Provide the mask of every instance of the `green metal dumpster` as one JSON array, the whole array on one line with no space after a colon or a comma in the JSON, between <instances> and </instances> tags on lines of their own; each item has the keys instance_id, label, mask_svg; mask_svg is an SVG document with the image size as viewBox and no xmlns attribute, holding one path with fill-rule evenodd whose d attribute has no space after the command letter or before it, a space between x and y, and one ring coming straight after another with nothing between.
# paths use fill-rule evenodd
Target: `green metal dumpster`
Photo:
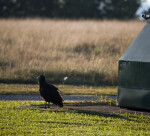
<instances>
[{"instance_id":1,"label":"green metal dumpster","mask_svg":"<svg viewBox=\"0 0 150 136\"><path fill-rule=\"evenodd\" d=\"M122 107L135 108L150 110L150 17L147 21L147 23L142 30L127 49L124 53L119 60L118 71L118 97L117 95L118 106Z\"/></svg>"}]
</instances>

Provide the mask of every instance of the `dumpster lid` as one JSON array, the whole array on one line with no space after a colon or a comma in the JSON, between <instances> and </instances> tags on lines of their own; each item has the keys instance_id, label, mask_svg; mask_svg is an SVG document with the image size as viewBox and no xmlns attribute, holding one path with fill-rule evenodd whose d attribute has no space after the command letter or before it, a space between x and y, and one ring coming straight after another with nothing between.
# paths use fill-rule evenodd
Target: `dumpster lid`
<instances>
[{"instance_id":1,"label":"dumpster lid","mask_svg":"<svg viewBox=\"0 0 150 136\"><path fill-rule=\"evenodd\" d=\"M142 30L133 41L124 53L119 60L132 61L148 62L150 62L150 15L142 15L143 18L147 20L147 23Z\"/></svg>"}]
</instances>

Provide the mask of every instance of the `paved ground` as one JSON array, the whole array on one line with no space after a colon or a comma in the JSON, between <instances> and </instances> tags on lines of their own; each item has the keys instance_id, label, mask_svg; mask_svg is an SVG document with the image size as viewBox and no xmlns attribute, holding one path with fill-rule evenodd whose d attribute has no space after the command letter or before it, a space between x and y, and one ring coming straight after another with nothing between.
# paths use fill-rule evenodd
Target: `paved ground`
<instances>
[{"instance_id":1,"label":"paved ground","mask_svg":"<svg viewBox=\"0 0 150 136\"><path fill-rule=\"evenodd\" d=\"M43 101L43 99L39 96L41 95L0 95L0 101L4 100L17 101L17 100L22 101L26 100L33 101ZM74 101L89 100L95 100L100 98L100 96L78 96L67 95L63 96L64 100L69 101ZM117 96L104 96L105 99L105 97L108 98L112 98L113 100L117 99Z\"/></svg>"}]
</instances>

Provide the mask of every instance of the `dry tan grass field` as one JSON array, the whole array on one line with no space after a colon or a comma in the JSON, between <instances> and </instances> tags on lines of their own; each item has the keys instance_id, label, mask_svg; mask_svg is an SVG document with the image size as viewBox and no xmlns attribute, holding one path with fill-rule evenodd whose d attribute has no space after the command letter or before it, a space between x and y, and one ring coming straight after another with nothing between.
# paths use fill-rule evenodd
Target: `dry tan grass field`
<instances>
[{"instance_id":1,"label":"dry tan grass field","mask_svg":"<svg viewBox=\"0 0 150 136\"><path fill-rule=\"evenodd\" d=\"M106 85L117 85L118 60L121 55L144 26L145 22L135 21L119 21L115 20L109 21L87 20L64 20L32 19L23 19L19 20L11 19L0 19L0 82L16 82L21 83L25 82L36 83L36 76L40 74L45 74L50 82L55 83L63 84L63 78L67 76L68 78L65 84L77 84Z\"/></svg>"}]
</instances>

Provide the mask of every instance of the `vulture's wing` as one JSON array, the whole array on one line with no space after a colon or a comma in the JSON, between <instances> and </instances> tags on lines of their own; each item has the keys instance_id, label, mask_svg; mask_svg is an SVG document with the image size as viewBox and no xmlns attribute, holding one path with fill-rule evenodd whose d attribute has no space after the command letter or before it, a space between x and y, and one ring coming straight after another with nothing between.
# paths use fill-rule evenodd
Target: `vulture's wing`
<instances>
[{"instance_id":1,"label":"vulture's wing","mask_svg":"<svg viewBox=\"0 0 150 136\"><path fill-rule=\"evenodd\" d=\"M50 101L57 105L62 105L62 101L64 101L60 94L59 95L58 88L52 85L48 84L47 83L45 90L47 96L46 96L48 100L49 98L49 102Z\"/></svg>"},{"instance_id":2,"label":"vulture's wing","mask_svg":"<svg viewBox=\"0 0 150 136\"><path fill-rule=\"evenodd\" d=\"M49 84L47 84L47 87L53 90L54 88L54 90L58 90L58 88L53 85Z\"/></svg>"}]
</instances>

